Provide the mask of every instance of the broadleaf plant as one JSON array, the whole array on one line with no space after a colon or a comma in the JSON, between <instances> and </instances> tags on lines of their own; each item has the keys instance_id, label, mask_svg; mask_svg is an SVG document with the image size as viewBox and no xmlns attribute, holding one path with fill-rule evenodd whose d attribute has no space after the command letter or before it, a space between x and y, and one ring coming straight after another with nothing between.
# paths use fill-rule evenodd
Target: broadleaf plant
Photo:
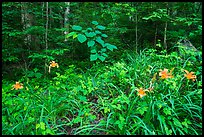
<instances>
[{"instance_id":1,"label":"broadleaf plant","mask_svg":"<svg viewBox=\"0 0 204 137\"><path fill-rule=\"evenodd\" d=\"M81 26L77 25L73 25L72 28L74 31L71 32L66 35L66 38L73 37L73 39L77 37L78 41L83 44L85 41L90 49L90 61L95 61L98 59L102 61L103 62L108 56L106 53L108 50L113 51L113 49L117 49L117 47L116 46L106 42L102 39L107 38L108 38L108 35L101 32L102 29L102 31L106 29L106 27L101 25L96 21L92 21L93 26L85 29L84 30Z\"/></svg>"}]
</instances>

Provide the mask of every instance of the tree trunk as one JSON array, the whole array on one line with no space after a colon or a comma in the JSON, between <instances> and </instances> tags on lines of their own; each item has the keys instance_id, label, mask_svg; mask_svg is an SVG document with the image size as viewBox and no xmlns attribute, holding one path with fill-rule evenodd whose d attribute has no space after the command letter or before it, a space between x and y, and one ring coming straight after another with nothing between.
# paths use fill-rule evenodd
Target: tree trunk
<instances>
[{"instance_id":1,"label":"tree trunk","mask_svg":"<svg viewBox=\"0 0 204 137\"><path fill-rule=\"evenodd\" d=\"M164 35L164 47L167 52L167 47L166 38L167 26L167 21L165 22Z\"/></svg>"},{"instance_id":2,"label":"tree trunk","mask_svg":"<svg viewBox=\"0 0 204 137\"><path fill-rule=\"evenodd\" d=\"M49 20L48 15L49 15L48 10L49 9L48 2L46 2L46 27L45 40L45 44L46 48L45 46L46 54L47 55L48 44L47 40L48 36L48 24L49 26L48 21ZM47 64L47 60L45 57L45 75L47 71L46 68Z\"/></svg>"},{"instance_id":3,"label":"tree trunk","mask_svg":"<svg viewBox=\"0 0 204 137\"><path fill-rule=\"evenodd\" d=\"M167 52L167 44L166 39L167 35L166 37L167 27L168 22L167 24L167 22L168 18L165 23L164 34L164 47ZM168 15L168 1L166 5L167 13Z\"/></svg>"},{"instance_id":4,"label":"tree trunk","mask_svg":"<svg viewBox=\"0 0 204 137\"><path fill-rule=\"evenodd\" d=\"M136 52L137 54L138 42L138 24L137 13L137 9L136 12L135 16L136 22L136 27L135 25L136 33L135 31L136 39L136 44L135 42L136 46Z\"/></svg>"},{"instance_id":5,"label":"tree trunk","mask_svg":"<svg viewBox=\"0 0 204 137\"><path fill-rule=\"evenodd\" d=\"M23 31L27 31L25 30L32 26L32 17L28 12L28 5L27 7L28 3L26 2L21 2L21 20L23 27ZM24 45L29 49L29 53L30 55L31 48L31 44L32 36L29 34L28 33L24 39ZM27 71L28 67L26 61L27 60L23 57L25 56L23 52L22 54L22 57L24 61L25 65L25 68Z\"/></svg>"},{"instance_id":6,"label":"tree trunk","mask_svg":"<svg viewBox=\"0 0 204 137\"><path fill-rule=\"evenodd\" d=\"M67 5L64 16L64 28L67 28L67 31L64 32L65 35L69 33L69 20L67 16L69 15L70 11L70 2L65 2L65 5ZM67 41L66 37L64 41Z\"/></svg>"}]
</instances>

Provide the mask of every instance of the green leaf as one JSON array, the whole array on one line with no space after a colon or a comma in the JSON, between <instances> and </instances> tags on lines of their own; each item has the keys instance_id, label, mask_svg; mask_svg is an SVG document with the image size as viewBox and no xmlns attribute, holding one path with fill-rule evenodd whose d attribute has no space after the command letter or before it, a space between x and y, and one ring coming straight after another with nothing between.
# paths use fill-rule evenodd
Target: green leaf
<instances>
[{"instance_id":1,"label":"green leaf","mask_svg":"<svg viewBox=\"0 0 204 137\"><path fill-rule=\"evenodd\" d=\"M74 35L75 34L77 33L75 32L71 32L65 36L67 37L65 38L68 38Z\"/></svg>"},{"instance_id":2,"label":"green leaf","mask_svg":"<svg viewBox=\"0 0 204 137\"><path fill-rule=\"evenodd\" d=\"M91 52L92 53L97 53L96 49L92 49Z\"/></svg>"},{"instance_id":3,"label":"green leaf","mask_svg":"<svg viewBox=\"0 0 204 137\"><path fill-rule=\"evenodd\" d=\"M38 79L39 78L43 75L40 73L35 73L35 75Z\"/></svg>"},{"instance_id":4,"label":"green leaf","mask_svg":"<svg viewBox=\"0 0 204 137\"><path fill-rule=\"evenodd\" d=\"M180 122L177 118L173 118L173 122L175 126L177 126L181 128L183 128Z\"/></svg>"},{"instance_id":5,"label":"green leaf","mask_svg":"<svg viewBox=\"0 0 204 137\"><path fill-rule=\"evenodd\" d=\"M98 22L96 21L92 21L92 24L97 25L98 25Z\"/></svg>"},{"instance_id":6,"label":"green leaf","mask_svg":"<svg viewBox=\"0 0 204 137\"><path fill-rule=\"evenodd\" d=\"M96 33L92 32L88 32L90 33L86 32L85 35L88 37L92 37L96 36Z\"/></svg>"},{"instance_id":7,"label":"green leaf","mask_svg":"<svg viewBox=\"0 0 204 137\"><path fill-rule=\"evenodd\" d=\"M123 122L125 121L124 116L123 118L120 114L119 118L120 119L116 121L115 124L117 124L120 130L122 130L125 123Z\"/></svg>"},{"instance_id":8,"label":"green leaf","mask_svg":"<svg viewBox=\"0 0 204 137\"><path fill-rule=\"evenodd\" d=\"M104 41L100 38L102 37L98 37L97 36L96 41L102 45L103 46L104 45Z\"/></svg>"},{"instance_id":9,"label":"green leaf","mask_svg":"<svg viewBox=\"0 0 204 137\"><path fill-rule=\"evenodd\" d=\"M40 124L36 124L36 128L37 130L40 126Z\"/></svg>"},{"instance_id":10,"label":"green leaf","mask_svg":"<svg viewBox=\"0 0 204 137\"><path fill-rule=\"evenodd\" d=\"M94 115L90 115L90 119L93 120L95 120L97 117Z\"/></svg>"},{"instance_id":11,"label":"green leaf","mask_svg":"<svg viewBox=\"0 0 204 137\"><path fill-rule=\"evenodd\" d=\"M97 30L96 29L95 34L101 34L101 32Z\"/></svg>"},{"instance_id":12,"label":"green leaf","mask_svg":"<svg viewBox=\"0 0 204 137\"><path fill-rule=\"evenodd\" d=\"M90 61L94 61L97 60L98 54L91 54L90 57Z\"/></svg>"},{"instance_id":13,"label":"green leaf","mask_svg":"<svg viewBox=\"0 0 204 137\"><path fill-rule=\"evenodd\" d=\"M81 122L82 118L79 116L73 120L73 123L77 123Z\"/></svg>"},{"instance_id":14,"label":"green leaf","mask_svg":"<svg viewBox=\"0 0 204 137\"><path fill-rule=\"evenodd\" d=\"M167 115L171 115L171 113L170 108L164 108L163 112Z\"/></svg>"},{"instance_id":15,"label":"green leaf","mask_svg":"<svg viewBox=\"0 0 204 137\"><path fill-rule=\"evenodd\" d=\"M183 125L187 128L188 128L188 125L186 121L182 122L182 124Z\"/></svg>"},{"instance_id":16,"label":"green leaf","mask_svg":"<svg viewBox=\"0 0 204 137\"><path fill-rule=\"evenodd\" d=\"M94 46L95 42L96 41L90 40L87 42L88 47L90 47Z\"/></svg>"},{"instance_id":17,"label":"green leaf","mask_svg":"<svg viewBox=\"0 0 204 137\"><path fill-rule=\"evenodd\" d=\"M87 100L85 96L81 96L80 94L79 98L81 101L86 102Z\"/></svg>"},{"instance_id":18,"label":"green leaf","mask_svg":"<svg viewBox=\"0 0 204 137\"><path fill-rule=\"evenodd\" d=\"M106 52L106 48L102 48L101 51L102 52Z\"/></svg>"},{"instance_id":19,"label":"green leaf","mask_svg":"<svg viewBox=\"0 0 204 137\"><path fill-rule=\"evenodd\" d=\"M121 115L120 114L119 119L122 123L123 122L125 121L125 118Z\"/></svg>"},{"instance_id":20,"label":"green leaf","mask_svg":"<svg viewBox=\"0 0 204 137\"><path fill-rule=\"evenodd\" d=\"M31 70L27 76L30 77L32 77L36 74L32 71Z\"/></svg>"},{"instance_id":21,"label":"green leaf","mask_svg":"<svg viewBox=\"0 0 204 137\"><path fill-rule=\"evenodd\" d=\"M102 53L103 56L108 57L108 55L106 53Z\"/></svg>"},{"instance_id":22,"label":"green leaf","mask_svg":"<svg viewBox=\"0 0 204 137\"><path fill-rule=\"evenodd\" d=\"M106 47L110 50L113 51L113 49L117 49L118 48L114 45L107 43L105 43Z\"/></svg>"},{"instance_id":23,"label":"green leaf","mask_svg":"<svg viewBox=\"0 0 204 137\"><path fill-rule=\"evenodd\" d=\"M34 72L37 72L38 70L38 68L34 68Z\"/></svg>"},{"instance_id":24,"label":"green leaf","mask_svg":"<svg viewBox=\"0 0 204 137\"><path fill-rule=\"evenodd\" d=\"M101 36L106 38L107 37L109 36L105 34L102 34Z\"/></svg>"},{"instance_id":25,"label":"green leaf","mask_svg":"<svg viewBox=\"0 0 204 137\"><path fill-rule=\"evenodd\" d=\"M79 35L75 34L73 35L73 39L74 39Z\"/></svg>"},{"instance_id":26,"label":"green leaf","mask_svg":"<svg viewBox=\"0 0 204 137\"><path fill-rule=\"evenodd\" d=\"M89 31L93 31L93 29L92 28L88 28L85 30Z\"/></svg>"},{"instance_id":27,"label":"green leaf","mask_svg":"<svg viewBox=\"0 0 204 137\"><path fill-rule=\"evenodd\" d=\"M106 27L102 26L103 25L100 25L96 26L96 27L101 30L105 30Z\"/></svg>"},{"instance_id":28,"label":"green leaf","mask_svg":"<svg viewBox=\"0 0 204 137\"><path fill-rule=\"evenodd\" d=\"M29 123L36 121L35 120L35 118L29 117L28 119ZM36 126L37 128L37 125Z\"/></svg>"},{"instance_id":29,"label":"green leaf","mask_svg":"<svg viewBox=\"0 0 204 137\"><path fill-rule=\"evenodd\" d=\"M107 107L104 108L104 113L106 113L110 112L110 109Z\"/></svg>"},{"instance_id":30,"label":"green leaf","mask_svg":"<svg viewBox=\"0 0 204 137\"><path fill-rule=\"evenodd\" d=\"M138 107L138 111L141 115L145 114L143 113L148 110L148 107L140 107L139 109Z\"/></svg>"},{"instance_id":31,"label":"green leaf","mask_svg":"<svg viewBox=\"0 0 204 137\"><path fill-rule=\"evenodd\" d=\"M41 122L40 123L40 128L43 130L45 130L45 123Z\"/></svg>"},{"instance_id":32,"label":"green leaf","mask_svg":"<svg viewBox=\"0 0 204 137\"><path fill-rule=\"evenodd\" d=\"M83 27L75 25L71 27L73 28L71 29L79 31L83 29L81 28Z\"/></svg>"},{"instance_id":33,"label":"green leaf","mask_svg":"<svg viewBox=\"0 0 204 137\"><path fill-rule=\"evenodd\" d=\"M81 34L80 33L77 37L79 42L82 43L86 41L87 39L85 35Z\"/></svg>"},{"instance_id":34,"label":"green leaf","mask_svg":"<svg viewBox=\"0 0 204 137\"><path fill-rule=\"evenodd\" d=\"M99 59L103 62L105 59L106 58L102 56L98 56Z\"/></svg>"}]
</instances>

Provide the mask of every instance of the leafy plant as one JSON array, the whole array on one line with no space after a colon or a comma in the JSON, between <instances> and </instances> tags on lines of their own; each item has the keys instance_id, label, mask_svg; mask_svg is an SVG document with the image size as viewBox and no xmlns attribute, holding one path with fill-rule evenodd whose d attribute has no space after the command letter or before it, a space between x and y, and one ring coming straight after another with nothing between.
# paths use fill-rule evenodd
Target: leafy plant
<instances>
[{"instance_id":1,"label":"leafy plant","mask_svg":"<svg viewBox=\"0 0 204 137\"><path fill-rule=\"evenodd\" d=\"M90 47L90 53L91 51L90 57L90 61L94 61L98 59L102 61L104 61L107 56L108 58L107 51L108 50L113 51L113 49L117 49L117 47L116 46L111 44L104 41L103 38L107 38L109 36L104 33L100 32L106 29L106 27L101 25L96 21L92 21L93 27L88 27L88 28L83 30L81 26L75 25L72 26L72 28L74 31L66 35L67 38L71 37L72 35L73 39L77 37L78 41L81 43L83 43L87 41L87 46Z\"/></svg>"}]
</instances>

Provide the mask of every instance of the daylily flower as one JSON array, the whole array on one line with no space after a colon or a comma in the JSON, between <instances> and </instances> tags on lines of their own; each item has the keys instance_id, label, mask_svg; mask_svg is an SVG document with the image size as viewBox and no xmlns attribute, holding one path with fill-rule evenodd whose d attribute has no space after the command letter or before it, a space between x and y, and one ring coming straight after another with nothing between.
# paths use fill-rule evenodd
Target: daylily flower
<instances>
[{"instance_id":1,"label":"daylily flower","mask_svg":"<svg viewBox=\"0 0 204 137\"><path fill-rule=\"evenodd\" d=\"M58 63L55 63L55 61L51 61L50 63L50 67L57 67L58 68L59 67Z\"/></svg>"},{"instance_id":2,"label":"daylily flower","mask_svg":"<svg viewBox=\"0 0 204 137\"><path fill-rule=\"evenodd\" d=\"M58 68L59 67L58 63L55 63L55 61L51 61L50 64L48 72L50 73L51 66L52 67L57 67Z\"/></svg>"},{"instance_id":3,"label":"daylily flower","mask_svg":"<svg viewBox=\"0 0 204 137\"><path fill-rule=\"evenodd\" d=\"M193 82L194 80L195 82L196 76L197 75L193 75L194 73L195 72L190 72L190 74L187 70L183 70L187 73L183 75L185 76L185 77L190 80L191 78Z\"/></svg>"},{"instance_id":4,"label":"daylily flower","mask_svg":"<svg viewBox=\"0 0 204 137\"><path fill-rule=\"evenodd\" d=\"M168 73L168 69L161 70L160 68L160 70L159 77L160 75L162 79L173 78L172 73L172 72L174 69L174 68L169 72L171 73Z\"/></svg>"},{"instance_id":5,"label":"daylily flower","mask_svg":"<svg viewBox=\"0 0 204 137\"><path fill-rule=\"evenodd\" d=\"M138 90L138 97L139 95L141 99L143 96L147 96L146 95L145 91L147 91L142 88L141 88L139 89Z\"/></svg>"},{"instance_id":6,"label":"daylily flower","mask_svg":"<svg viewBox=\"0 0 204 137\"><path fill-rule=\"evenodd\" d=\"M15 82L17 83L13 85L13 89L18 90L18 89L22 89L23 88L23 84L19 83L20 82Z\"/></svg>"}]
</instances>

